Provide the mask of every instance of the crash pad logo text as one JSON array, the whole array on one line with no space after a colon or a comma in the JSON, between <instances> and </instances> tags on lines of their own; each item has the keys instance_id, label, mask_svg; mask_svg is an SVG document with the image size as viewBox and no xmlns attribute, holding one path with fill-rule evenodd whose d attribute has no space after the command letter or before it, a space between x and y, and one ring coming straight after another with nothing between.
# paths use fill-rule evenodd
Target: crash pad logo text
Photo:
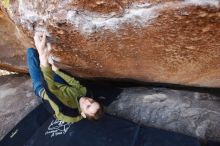
<instances>
[{"instance_id":1,"label":"crash pad logo text","mask_svg":"<svg viewBox=\"0 0 220 146\"><path fill-rule=\"evenodd\" d=\"M45 135L50 135L52 137L60 135L62 135L66 134L71 125L71 123L67 123L59 120L52 120L49 126L48 127L47 132L46 130Z\"/></svg>"}]
</instances>

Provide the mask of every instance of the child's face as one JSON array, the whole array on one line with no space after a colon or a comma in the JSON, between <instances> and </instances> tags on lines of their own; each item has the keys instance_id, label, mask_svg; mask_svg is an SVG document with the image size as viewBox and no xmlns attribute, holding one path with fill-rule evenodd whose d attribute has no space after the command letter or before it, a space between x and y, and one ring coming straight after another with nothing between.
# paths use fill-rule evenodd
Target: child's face
<instances>
[{"instance_id":1,"label":"child's face","mask_svg":"<svg viewBox=\"0 0 220 146\"><path fill-rule=\"evenodd\" d=\"M98 110L100 107L99 103L94 100L94 99L87 97L81 97L79 101L80 106L82 113L83 118L84 116L83 114L84 114L87 115L93 116Z\"/></svg>"}]
</instances>

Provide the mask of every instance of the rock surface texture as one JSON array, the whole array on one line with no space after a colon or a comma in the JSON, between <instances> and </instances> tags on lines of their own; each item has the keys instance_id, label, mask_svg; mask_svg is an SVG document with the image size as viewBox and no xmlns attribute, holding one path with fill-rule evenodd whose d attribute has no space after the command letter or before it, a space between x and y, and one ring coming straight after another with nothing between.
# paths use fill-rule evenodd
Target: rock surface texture
<instances>
[{"instance_id":1,"label":"rock surface texture","mask_svg":"<svg viewBox=\"0 0 220 146\"><path fill-rule=\"evenodd\" d=\"M27 70L25 66L25 48L32 45L28 42L29 39L23 34L21 30L19 30L15 24L7 17L6 16L3 11L0 10L0 37L1 35L0 44L0 68L3 69L11 71L26 72L27 72Z\"/></svg>"},{"instance_id":2,"label":"rock surface texture","mask_svg":"<svg viewBox=\"0 0 220 146\"><path fill-rule=\"evenodd\" d=\"M123 92L118 98L118 100L114 101L107 109L108 113L122 117L144 125L149 126L155 127L171 131L182 133L196 137L199 137L203 139L211 139L215 140L220 141L220 97L214 96L210 94L187 91L174 90L170 90L165 88L126 88Z\"/></svg>"},{"instance_id":3,"label":"rock surface texture","mask_svg":"<svg viewBox=\"0 0 220 146\"><path fill-rule=\"evenodd\" d=\"M113 79L132 79L137 81L170 83L197 86L216 87L220 87L220 0L133 0L120 1L112 0L96 0L92 1L86 0L62 0L44 1L40 0L36 1L22 0L13 1L1 0L2 11L7 12L7 14L14 23L17 30L24 32L25 35L32 38L35 31L44 31L51 35L53 42L56 42L52 51L52 57L60 67L67 70L74 75L86 78L89 77L93 78L100 77ZM16 69L25 69L24 61L18 63L12 61L15 57L8 60L3 59L8 56L16 56L21 60L25 57L24 48L17 46L11 48L10 53L4 53L4 57L0 58L1 62L7 62L9 66L11 65ZM5 47L1 46L1 52ZM18 53L16 48L20 48Z\"/></svg>"},{"instance_id":4,"label":"rock surface texture","mask_svg":"<svg viewBox=\"0 0 220 146\"><path fill-rule=\"evenodd\" d=\"M41 102L37 99L33 92L31 83L30 78L29 80L27 76L15 75L9 75L5 76L1 76L0 79L0 140L25 116L32 110Z\"/></svg>"}]
</instances>

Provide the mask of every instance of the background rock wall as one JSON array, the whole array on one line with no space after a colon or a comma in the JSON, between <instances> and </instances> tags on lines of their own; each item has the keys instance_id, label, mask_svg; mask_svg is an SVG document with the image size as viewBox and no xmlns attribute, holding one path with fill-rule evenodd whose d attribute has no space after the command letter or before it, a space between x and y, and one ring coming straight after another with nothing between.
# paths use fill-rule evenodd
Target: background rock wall
<instances>
[{"instance_id":1,"label":"background rock wall","mask_svg":"<svg viewBox=\"0 0 220 146\"><path fill-rule=\"evenodd\" d=\"M164 88L139 88L127 88L118 96L118 100L116 100L107 108L107 112L111 113L111 114L125 118L144 125L146 126L150 126L186 134L204 139L210 139L220 141L220 104L220 98L211 94L180 90L172 90Z\"/></svg>"},{"instance_id":2,"label":"background rock wall","mask_svg":"<svg viewBox=\"0 0 220 146\"><path fill-rule=\"evenodd\" d=\"M34 94L32 87L31 82L28 76L14 75L7 75L3 76L0 76L0 140L22 119L32 110L37 106L40 102Z\"/></svg>"},{"instance_id":3,"label":"background rock wall","mask_svg":"<svg viewBox=\"0 0 220 146\"><path fill-rule=\"evenodd\" d=\"M220 87L220 11L220 2L217 0L181 0L168 0L164 1L156 0L133 0L123 1L109 0L105 1L99 0L92 1L86 0L81 0L75 1L71 0L37 1L20 0L7 3L7 1L0 2L19 30L23 31L26 35L32 38L35 31L46 31L53 39L56 43L52 52L53 58L61 68L68 70L71 74L85 78L91 78L100 77L114 79L131 79L140 81L170 83L197 86L216 87ZM17 69L24 69L24 48L20 47L21 52L16 54L16 47L11 47L11 54L4 53L4 57L13 54L19 57L17 63L10 61L14 59L6 60L3 56L0 60L6 62Z\"/></svg>"}]
</instances>

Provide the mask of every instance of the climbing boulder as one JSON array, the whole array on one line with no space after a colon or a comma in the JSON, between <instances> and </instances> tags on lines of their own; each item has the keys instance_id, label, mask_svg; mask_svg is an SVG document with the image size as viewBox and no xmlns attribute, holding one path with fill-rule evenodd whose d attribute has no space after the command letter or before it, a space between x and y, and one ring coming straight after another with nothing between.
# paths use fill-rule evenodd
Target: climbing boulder
<instances>
[{"instance_id":1,"label":"climbing boulder","mask_svg":"<svg viewBox=\"0 0 220 146\"><path fill-rule=\"evenodd\" d=\"M100 0L88 1L90 0L68 1L61 1L57 0L51 1L30 1L26 0L12 1L3 0L1 3L2 8L13 22L9 24L13 26L15 30L21 32L31 39L35 31L43 31L47 33L54 44L52 52L52 57L58 66L63 69L76 76L87 78L103 78L120 80L125 79L140 81L178 84L195 86L216 87L220 87L220 10L220 2L216 0L209 1L205 0L182 0L184 1L168 0L164 1L158 0L154 1L150 0L132 0L124 1L108 0L104 1ZM1 64L7 63L8 66L12 66L16 69L25 69L25 47L19 46L24 44L22 40L18 45L10 47L10 53L6 51L0 54L4 56L0 58ZM2 43L1 52L6 44L9 45L9 40ZM17 61L12 60L17 57ZM6 36L15 39L15 37ZM15 56L11 57L12 53Z\"/></svg>"}]
</instances>

